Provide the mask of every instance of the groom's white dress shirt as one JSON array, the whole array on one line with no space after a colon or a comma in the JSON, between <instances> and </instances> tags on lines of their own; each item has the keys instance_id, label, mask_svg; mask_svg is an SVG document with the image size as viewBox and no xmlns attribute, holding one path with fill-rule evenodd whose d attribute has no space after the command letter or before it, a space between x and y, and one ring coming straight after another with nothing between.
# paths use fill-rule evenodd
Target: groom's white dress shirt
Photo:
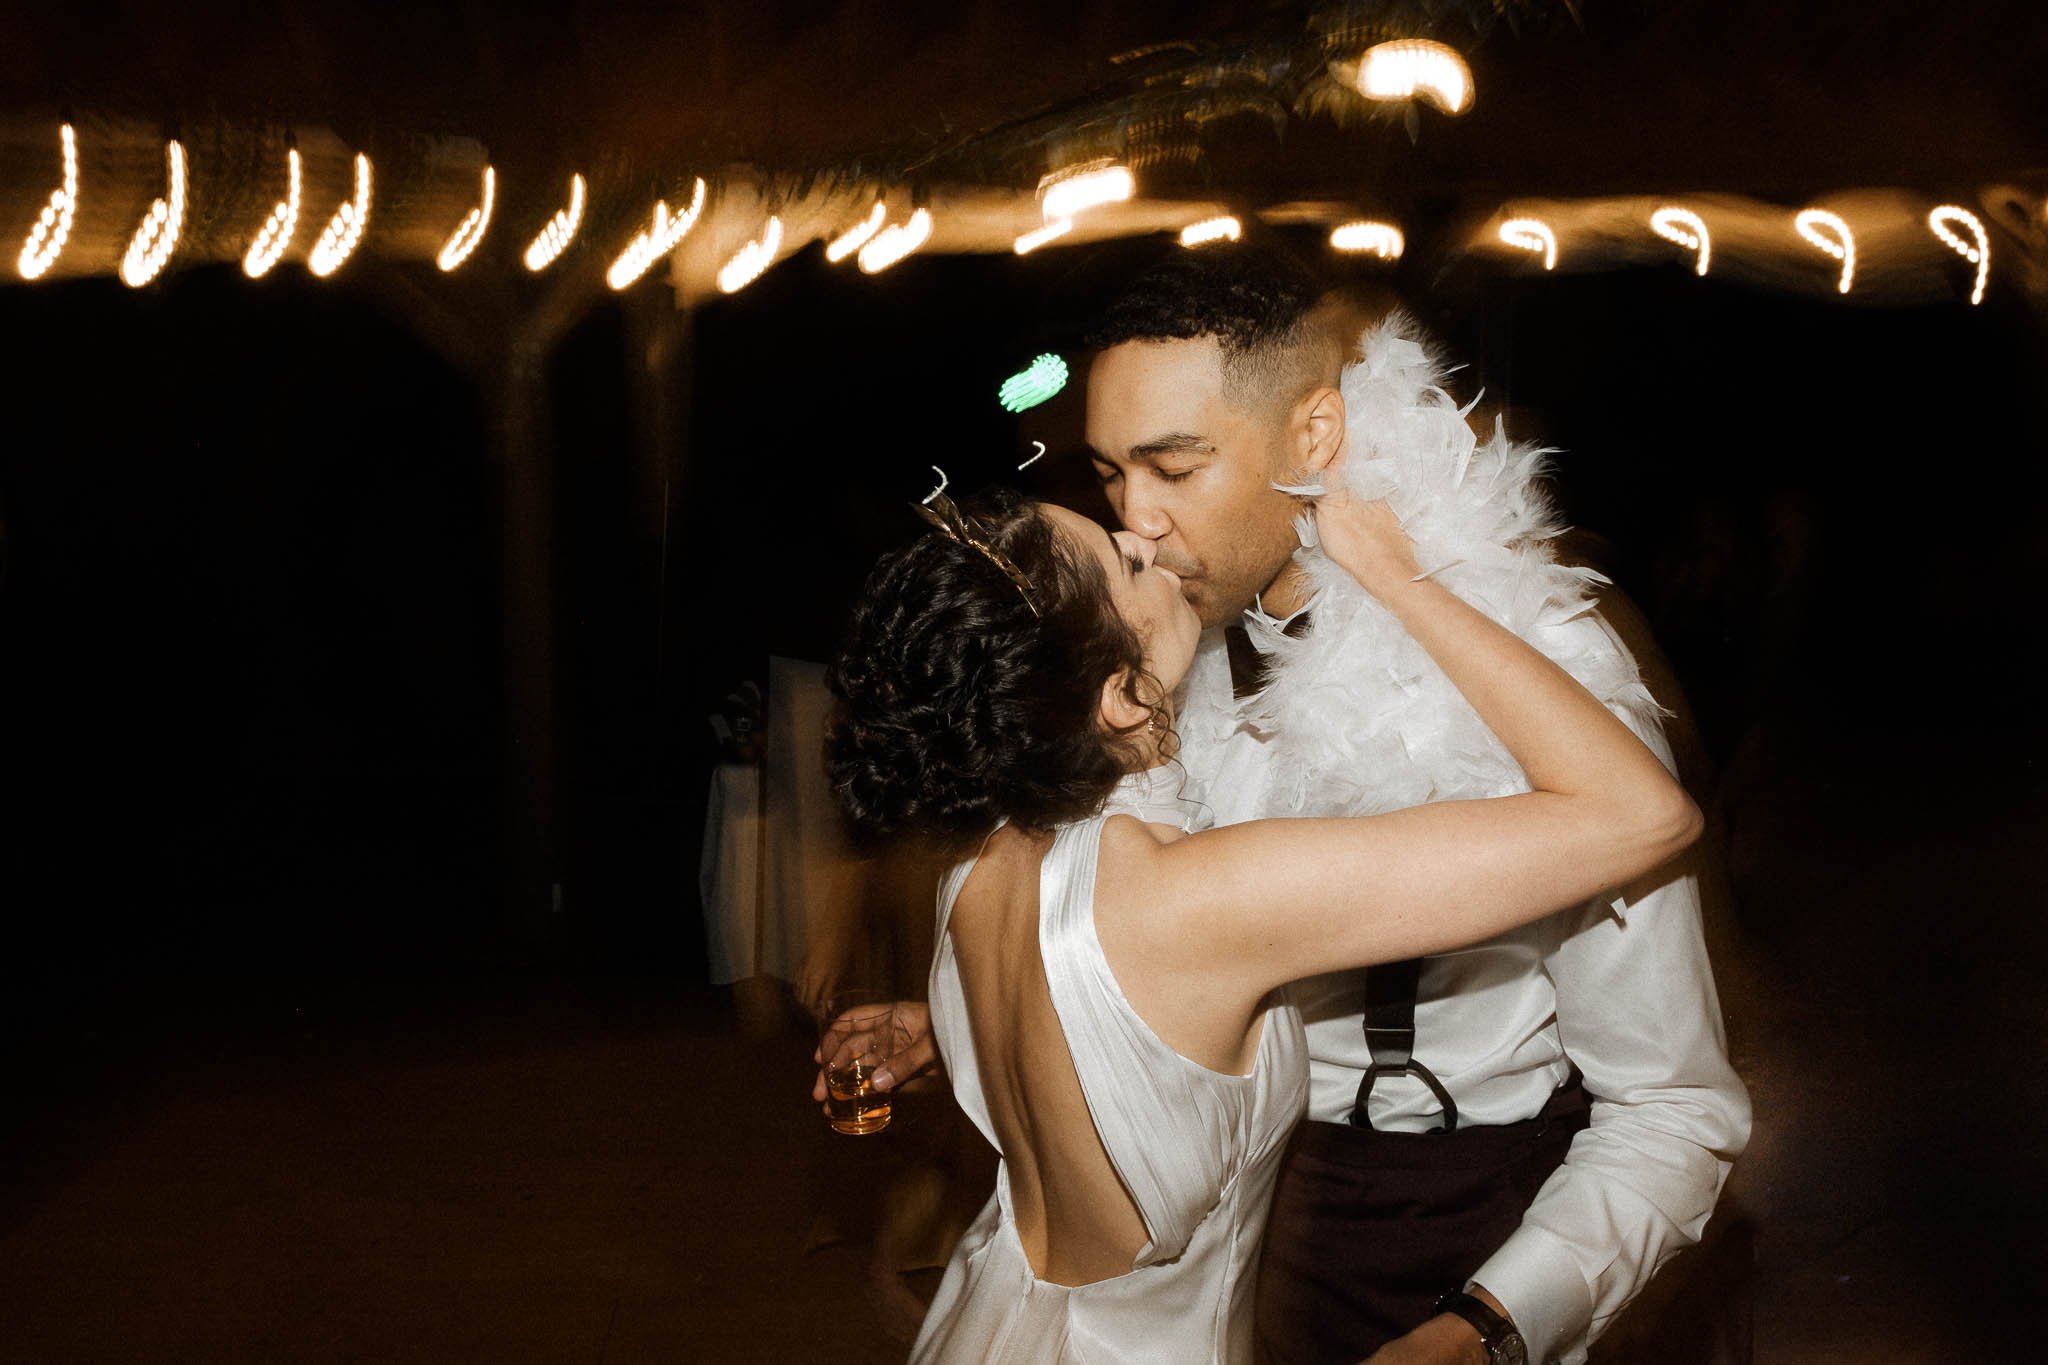
<instances>
[{"instance_id":1,"label":"groom's white dress shirt","mask_svg":"<svg viewBox=\"0 0 2048 1365\"><path fill-rule=\"evenodd\" d=\"M1503 1124L1533 1118L1577 1066L1592 1097L1591 1120L1509 1239L1472 1276L1508 1308L1535 1361L1582 1362L1589 1343L1671 1255L1697 1241L1750 1127L1748 1095L1727 1061L1720 1009L1703 938L1697 879L1682 872L1613 900L1584 905L1464 950L1429 958L1422 971L1415 1014L1415 1056L1439 1078L1458 1105L1460 1126ZM1313 978L1292 988L1308 1027L1312 1120L1345 1123L1370 1056L1362 1029L1363 971ZM1219 825L1287 813L1269 798L1269 737L1241 725L1214 751L1188 756ZM1440 1122L1439 1105L1413 1076L1384 1076L1373 1089L1368 1114L1378 1129L1424 1131ZM1221 631L1206 635L1189 680L1188 707L1235 708ZM1604 620L1588 612L1563 628L1604 634L1589 645L1629 653ZM1674 760L1662 733L1625 709L1615 709L1670 768Z\"/></svg>"}]
</instances>

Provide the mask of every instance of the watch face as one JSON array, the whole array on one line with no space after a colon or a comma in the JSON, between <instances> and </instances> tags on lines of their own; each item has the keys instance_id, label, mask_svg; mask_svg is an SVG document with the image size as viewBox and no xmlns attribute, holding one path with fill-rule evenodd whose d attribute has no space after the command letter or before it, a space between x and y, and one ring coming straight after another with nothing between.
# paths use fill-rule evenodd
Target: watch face
<instances>
[{"instance_id":1,"label":"watch face","mask_svg":"<svg viewBox=\"0 0 2048 1365\"><path fill-rule=\"evenodd\" d=\"M1518 1332L1510 1331L1497 1345L1492 1352L1494 1360L1499 1365L1527 1365L1528 1360L1525 1342Z\"/></svg>"}]
</instances>

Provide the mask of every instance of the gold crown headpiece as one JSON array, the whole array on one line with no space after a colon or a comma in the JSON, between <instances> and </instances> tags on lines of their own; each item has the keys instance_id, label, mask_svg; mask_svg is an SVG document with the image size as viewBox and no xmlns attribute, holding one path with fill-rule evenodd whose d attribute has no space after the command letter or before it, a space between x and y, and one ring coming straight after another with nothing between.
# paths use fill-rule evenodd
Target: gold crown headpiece
<instances>
[{"instance_id":1,"label":"gold crown headpiece","mask_svg":"<svg viewBox=\"0 0 2048 1365\"><path fill-rule=\"evenodd\" d=\"M991 545L944 491L949 481L943 470L932 466L940 476L940 484L919 503L911 505L914 512L945 536L976 551L1001 570L1018 591L1035 618L1043 619L1028 578L1010 559Z\"/></svg>"}]
</instances>

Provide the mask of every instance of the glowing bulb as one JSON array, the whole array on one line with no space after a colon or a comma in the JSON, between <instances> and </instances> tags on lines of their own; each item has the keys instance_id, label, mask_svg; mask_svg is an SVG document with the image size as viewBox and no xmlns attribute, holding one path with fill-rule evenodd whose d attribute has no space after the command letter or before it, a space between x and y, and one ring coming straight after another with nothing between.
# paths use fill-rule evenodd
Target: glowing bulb
<instances>
[{"instance_id":1,"label":"glowing bulb","mask_svg":"<svg viewBox=\"0 0 2048 1365\"><path fill-rule=\"evenodd\" d=\"M1241 224L1235 216L1224 215L1199 221L1183 228L1179 236L1179 244L1185 247L1194 247L1221 240L1238 241L1241 236Z\"/></svg>"},{"instance_id":2,"label":"glowing bulb","mask_svg":"<svg viewBox=\"0 0 2048 1365\"><path fill-rule=\"evenodd\" d=\"M1064 235L1073 228L1072 218L1058 218L1016 238L1013 244L1014 252L1019 255L1027 254L1041 246Z\"/></svg>"},{"instance_id":3,"label":"glowing bulb","mask_svg":"<svg viewBox=\"0 0 2048 1365\"><path fill-rule=\"evenodd\" d=\"M437 257L437 263L442 272L451 272L463 263L481 241L488 227L493 207L495 178L493 167L485 166L483 173L482 202L466 215Z\"/></svg>"},{"instance_id":4,"label":"glowing bulb","mask_svg":"<svg viewBox=\"0 0 2048 1365\"><path fill-rule=\"evenodd\" d=\"M1089 208L1112 202L1129 200L1135 192L1135 180L1130 170L1104 160L1088 163L1046 177L1040 184L1041 210L1046 221L1072 217Z\"/></svg>"},{"instance_id":5,"label":"glowing bulb","mask_svg":"<svg viewBox=\"0 0 2048 1365\"><path fill-rule=\"evenodd\" d=\"M837 263L854 253L880 229L886 219L886 205L878 199L864 220L846 231L829 243L826 252L828 262Z\"/></svg>"},{"instance_id":6,"label":"glowing bulb","mask_svg":"<svg viewBox=\"0 0 2048 1365\"><path fill-rule=\"evenodd\" d=\"M52 193L30 234L19 257L18 268L22 278L35 279L43 275L56 260L64 247L75 215L78 193L78 163L75 130L67 123L60 126L63 170L61 186Z\"/></svg>"},{"instance_id":7,"label":"glowing bulb","mask_svg":"<svg viewBox=\"0 0 2048 1365\"><path fill-rule=\"evenodd\" d=\"M1027 368L1005 380L999 390L999 403L1005 410L1016 413L1045 402L1063 389L1069 379L1069 369L1063 359L1056 354L1046 353L1035 357Z\"/></svg>"},{"instance_id":8,"label":"glowing bulb","mask_svg":"<svg viewBox=\"0 0 2048 1365\"><path fill-rule=\"evenodd\" d=\"M1546 223L1532 218L1518 218L1502 223L1499 229L1500 240L1511 246L1542 254L1545 270L1554 269L1557 255L1556 235Z\"/></svg>"},{"instance_id":9,"label":"glowing bulb","mask_svg":"<svg viewBox=\"0 0 2048 1365\"><path fill-rule=\"evenodd\" d=\"M154 201L131 239L120 268L121 278L132 287L140 287L156 276L172 254L182 228L186 196L186 168L184 148L174 139L167 144L168 177L167 196Z\"/></svg>"},{"instance_id":10,"label":"glowing bulb","mask_svg":"<svg viewBox=\"0 0 2048 1365\"><path fill-rule=\"evenodd\" d=\"M530 271L539 272L552 263L568 245L577 232L584 209L586 189L584 178L579 174L573 174L570 189L570 203L564 208L557 211L529 245L524 254L524 262Z\"/></svg>"},{"instance_id":11,"label":"glowing bulb","mask_svg":"<svg viewBox=\"0 0 2048 1365\"><path fill-rule=\"evenodd\" d=\"M1462 113L1471 103L1474 91L1469 65L1456 49L1431 40L1411 39L1379 43L1365 53L1357 75L1357 87L1366 97L1378 100L1401 100L1419 97L1448 115Z\"/></svg>"},{"instance_id":12,"label":"glowing bulb","mask_svg":"<svg viewBox=\"0 0 2048 1365\"><path fill-rule=\"evenodd\" d=\"M918 249L929 239L932 229L932 217L926 209L918 208L905 223L890 225L877 232L860 250L857 258L860 269L867 274L879 273Z\"/></svg>"},{"instance_id":13,"label":"glowing bulb","mask_svg":"<svg viewBox=\"0 0 2048 1365\"><path fill-rule=\"evenodd\" d=\"M1358 221L1340 225L1331 232L1329 241L1332 248L1340 251L1370 253L1388 260L1400 259L1406 246L1400 230L1390 224L1368 221Z\"/></svg>"},{"instance_id":14,"label":"glowing bulb","mask_svg":"<svg viewBox=\"0 0 2048 1365\"><path fill-rule=\"evenodd\" d=\"M1970 299L1972 306L1982 302L1988 278L1989 254L1988 236L1981 220L1966 210L1953 205L1935 207L1928 215L1928 225L1938 238L1977 267L1974 286ZM1953 230L1953 224L1959 224L1970 233L1972 240L1967 242Z\"/></svg>"},{"instance_id":15,"label":"glowing bulb","mask_svg":"<svg viewBox=\"0 0 2048 1365\"><path fill-rule=\"evenodd\" d=\"M354 159L354 188L352 198L342 204L323 230L307 258L308 267L315 275L323 278L332 275L348 258L359 243L366 228L371 202L372 170L368 156L358 153Z\"/></svg>"},{"instance_id":16,"label":"glowing bulb","mask_svg":"<svg viewBox=\"0 0 2048 1365\"><path fill-rule=\"evenodd\" d=\"M1839 216L1825 210L1809 209L1800 212L1795 219L1795 227L1802 237L1828 255L1842 262L1837 291L1846 295L1852 287L1855 265L1855 249L1853 235L1845 221Z\"/></svg>"},{"instance_id":17,"label":"glowing bulb","mask_svg":"<svg viewBox=\"0 0 2048 1365\"><path fill-rule=\"evenodd\" d=\"M683 212L671 218L665 201L656 201L649 228L635 236L606 273L607 282L614 291L622 291L640 278L653 264L670 254L694 225L703 209L707 186L701 176L694 181L691 203Z\"/></svg>"},{"instance_id":18,"label":"glowing bulb","mask_svg":"<svg viewBox=\"0 0 2048 1365\"><path fill-rule=\"evenodd\" d=\"M270 270L281 257L295 231L301 205L302 185L302 162L297 150L291 147L287 151L287 197L275 205L244 258L243 267L248 278L260 278Z\"/></svg>"},{"instance_id":19,"label":"glowing bulb","mask_svg":"<svg viewBox=\"0 0 2048 1365\"><path fill-rule=\"evenodd\" d=\"M770 216L760 237L750 241L735 254L718 273L718 282L722 291L729 294L736 292L759 276L773 262L782 240L783 231L779 216Z\"/></svg>"},{"instance_id":20,"label":"glowing bulb","mask_svg":"<svg viewBox=\"0 0 2048 1365\"><path fill-rule=\"evenodd\" d=\"M1654 211L1650 218L1651 228L1657 235L1679 246L1696 252L1695 273L1703 277L1708 273L1710 254L1710 238L1704 222L1697 214L1679 207L1665 206Z\"/></svg>"}]
</instances>

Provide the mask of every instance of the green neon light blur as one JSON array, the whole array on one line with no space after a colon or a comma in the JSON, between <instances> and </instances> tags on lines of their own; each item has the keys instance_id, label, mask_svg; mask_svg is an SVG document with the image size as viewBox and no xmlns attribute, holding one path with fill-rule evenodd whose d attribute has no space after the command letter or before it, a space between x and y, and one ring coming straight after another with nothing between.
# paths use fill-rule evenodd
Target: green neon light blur
<instances>
[{"instance_id":1,"label":"green neon light blur","mask_svg":"<svg viewBox=\"0 0 2048 1365\"><path fill-rule=\"evenodd\" d=\"M1068 367L1062 358L1055 354L1047 353L1036 357L1027 368L1005 380L999 389L999 402L1004 409L1011 412L1020 412L1044 402L1059 393L1066 385L1069 375Z\"/></svg>"}]
</instances>

